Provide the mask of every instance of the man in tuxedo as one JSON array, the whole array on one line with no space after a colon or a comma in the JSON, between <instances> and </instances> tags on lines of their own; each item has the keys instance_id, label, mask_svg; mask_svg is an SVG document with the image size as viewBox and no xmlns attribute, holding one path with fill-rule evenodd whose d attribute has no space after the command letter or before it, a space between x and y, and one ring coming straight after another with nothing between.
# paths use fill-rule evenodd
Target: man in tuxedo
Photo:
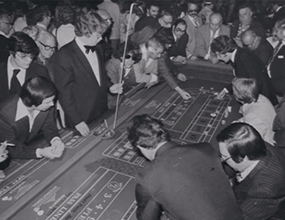
<instances>
[{"instance_id":1,"label":"man in tuxedo","mask_svg":"<svg viewBox=\"0 0 285 220\"><path fill-rule=\"evenodd\" d=\"M136 214L138 220L160 220L163 211L168 219L184 219L239 220L243 220L242 215L235 200L233 193L228 180L222 168L218 154L210 144L206 143L183 145L178 145L170 141L169 134L163 126L162 122L147 115L138 115L132 119L128 128L128 138L132 146L143 154L149 162L145 163L144 167L136 176L137 183L135 191L137 206L137 210Z\"/></svg>"},{"instance_id":2,"label":"man in tuxedo","mask_svg":"<svg viewBox=\"0 0 285 220\"><path fill-rule=\"evenodd\" d=\"M52 159L60 157L65 147L61 140L56 126L55 119L54 101L56 94L56 89L53 83L47 78L37 76L37 77L32 78L24 83L19 94L6 100L0 107L0 142L1 142L7 145L8 155L7 159L32 159L46 157ZM25 145L38 136L40 131L42 131L47 142L51 144L51 146L42 148L37 148L37 146L31 146Z\"/></svg>"},{"instance_id":3,"label":"man in tuxedo","mask_svg":"<svg viewBox=\"0 0 285 220\"><path fill-rule=\"evenodd\" d=\"M196 36L196 45L194 53L195 56L204 58L205 60L209 60L213 63L217 63L219 61L218 60L215 54L211 53L210 45L213 40L217 37L223 35L229 36L230 34L230 29L226 26L222 24L223 20L221 14L217 13L212 13L214 14L211 14L209 19L209 23L203 25L199 27L198 28Z\"/></svg>"},{"instance_id":4,"label":"man in tuxedo","mask_svg":"<svg viewBox=\"0 0 285 220\"><path fill-rule=\"evenodd\" d=\"M285 94L285 89L284 85L285 81L285 72L284 74L285 63L285 19L284 19L277 21L274 27L274 32L275 32L278 43L274 49L271 59L269 59L267 67L268 73L271 79L272 84L274 89L276 93L279 97L283 97Z\"/></svg>"},{"instance_id":5,"label":"man in tuxedo","mask_svg":"<svg viewBox=\"0 0 285 220\"><path fill-rule=\"evenodd\" d=\"M76 17L75 26L75 30L76 38L71 42L63 47L56 53L51 62L55 79L55 84L59 92L59 101L65 114L66 127L75 128L84 136L87 136L90 131L87 124L96 119L108 109L107 102L107 92L116 93L122 93L122 84L116 84L112 86L110 81L104 69L103 52L99 45L96 45L102 40L102 35L108 27L107 22L102 19L93 9L86 12L82 12Z\"/></svg>"},{"instance_id":6,"label":"man in tuxedo","mask_svg":"<svg viewBox=\"0 0 285 220\"><path fill-rule=\"evenodd\" d=\"M187 33L189 37L186 50L187 58L189 58L192 60L198 59L197 58L194 54L194 52L196 44L196 38L195 38L197 31L198 27L202 25L202 19L198 16L199 8L199 1L197 0L189 0L187 4L187 12L185 16L183 18L186 22L187 26L186 33Z\"/></svg>"},{"instance_id":7,"label":"man in tuxedo","mask_svg":"<svg viewBox=\"0 0 285 220\"><path fill-rule=\"evenodd\" d=\"M284 210L285 192L285 187L284 183L285 179L285 155L276 147L274 147L264 141L258 132L251 125L244 123L234 123L224 129L218 134L217 139L219 146L221 161L225 163L237 172L233 187L237 202L241 209L245 220L285 219L285 215L281 212Z\"/></svg>"},{"instance_id":8,"label":"man in tuxedo","mask_svg":"<svg viewBox=\"0 0 285 220\"><path fill-rule=\"evenodd\" d=\"M12 25L11 20L9 16L6 12L0 11L0 62L5 62L7 59L9 55L8 44L8 40L12 27Z\"/></svg>"},{"instance_id":9,"label":"man in tuxedo","mask_svg":"<svg viewBox=\"0 0 285 220\"><path fill-rule=\"evenodd\" d=\"M231 63L233 67L234 71L234 76L242 78L254 78L256 81L259 89L259 93L267 97L271 102L274 106L278 103L277 98L267 72L265 65L259 57L258 57L252 52L247 49L242 48L238 47L235 41L231 38L227 36L223 35L214 39L211 44L211 48L212 52L216 54L219 60L223 61L226 63ZM229 92L232 93L232 85L230 84L225 88L218 94L217 98L223 98L225 94Z\"/></svg>"},{"instance_id":10,"label":"man in tuxedo","mask_svg":"<svg viewBox=\"0 0 285 220\"><path fill-rule=\"evenodd\" d=\"M42 76L50 79L48 72L46 68L40 65L32 63L34 59L38 56L39 50L36 44L33 39L26 34L21 32L16 32L11 35L8 41L8 48L10 52L10 55L6 61L0 63L0 103L2 102L10 96L19 93L21 86L24 82L33 77L38 76Z\"/></svg>"}]
</instances>

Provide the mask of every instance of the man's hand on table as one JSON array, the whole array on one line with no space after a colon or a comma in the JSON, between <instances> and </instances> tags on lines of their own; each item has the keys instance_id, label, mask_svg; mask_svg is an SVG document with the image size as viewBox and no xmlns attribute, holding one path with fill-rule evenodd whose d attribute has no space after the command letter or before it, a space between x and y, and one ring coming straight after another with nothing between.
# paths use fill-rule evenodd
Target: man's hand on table
<instances>
[{"instance_id":1,"label":"man's hand on table","mask_svg":"<svg viewBox=\"0 0 285 220\"><path fill-rule=\"evenodd\" d=\"M187 77L183 74L182 73L178 73L177 75L177 79L183 82L186 82L187 81Z\"/></svg>"},{"instance_id":2,"label":"man's hand on table","mask_svg":"<svg viewBox=\"0 0 285 220\"><path fill-rule=\"evenodd\" d=\"M187 92L179 87L176 87L175 89L184 100L187 100L191 98L191 95Z\"/></svg>"},{"instance_id":3,"label":"man's hand on table","mask_svg":"<svg viewBox=\"0 0 285 220\"><path fill-rule=\"evenodd\" d=\"M224 87L224 89L220 91L220 94L219 92L215 98L217 99L221 99L220 100L224 98L224 97L227 93L226 89Z\"/></svg>"},{"instance_id":4,"label":"man's hand on table","mask_svg":"<svg viewBox=\"0 0 285 220\"><path fill-rule=\"evenodd\" d=\"M76 130L79 131L82 136L87 137L90 133L90 131L88 125L83 121L81 122L75 126Z\"/></svg>"},{"instance_id":5,"label":"man's hand on table","mask_svg":"<svg viewBox=\"0 0 285 220\"><path fill-rule=\"evenodd\" d=\"M53 147L52 152L56 155L61 156L65 148L65 146L61 139L59 137L54 140L52 140L51 145L52 149Z\"/></svg>"},{"instance_id":6,"label":"man's hand on table","mask_svg":"<svg viewBox=\"0 0 285 220\"><path fill-rule=\"evenodd\" d=\"M51 145L50 147L42 148L38 148L37 151L37 156L41 157L45 157L51 159L59 158L60 157L62 153L60 154L56 154L54 153L54 149Z\"/></svg>"}]
</instances>

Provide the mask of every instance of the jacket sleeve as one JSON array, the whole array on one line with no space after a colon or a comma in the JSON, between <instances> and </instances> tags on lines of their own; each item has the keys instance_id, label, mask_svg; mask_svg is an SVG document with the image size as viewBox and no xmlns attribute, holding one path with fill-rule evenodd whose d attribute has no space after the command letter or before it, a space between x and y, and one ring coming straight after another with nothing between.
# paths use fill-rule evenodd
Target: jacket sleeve
<instances>
[{"instance_id":1,"label":"jacket sleeve","mask_svg":"<svg viewBox=\"0 0 285 220\"><path fill-rule=\"evenodd\" d=\"M53 138L57 136L60 137L58 130L56 126L56 120L55 116L56 112L55 108L52 108L48 110L48 114L44 123L41 130L43 131L45 139L46 139L49 144L50 142Z\"/></svg>"},{"instance_id":2,"label":"jacket sleeve","mask_svg":"<svg viewBox=\"0 0 285 220\"><path fill-rule=\"evenodd\" d=\"M135 194L137 203L137 207L136 216L138 220L160 220L160 218L162 214L162 209L160 205L153 200L149 193L147 189L140 184L137 184L135 191Z\"/></svg>"},{"instance_id":3,"label":"jacket sleeve","mask_svg":"<svg viewBox=\"0 0 285 220\"><path fill-rule=\"evenodd\" d=\"M36 158L36 146L32 147L33 146L27 146L17 140L15 128L13 126L9 121L5 115L1 113L0 116L0 142L7 141L8 143L12 143L16 145L8 148L9 153L11 157L11 158L24 159L32 159Z\"/></svg>"},{"instance_id":4,"label":"jacket sleeve","mask_svg":"<svg viewBox=\"0 0 285 220\"><path fill-rule=\"evenodd\" d=\"M163 77L167 84L173 89L174 89L179 86L178 85L168 67L166 62L167 56L166 52L165 54L164 52L161 57L158 60L158 75Z\"/></svg>"}]
</instances>

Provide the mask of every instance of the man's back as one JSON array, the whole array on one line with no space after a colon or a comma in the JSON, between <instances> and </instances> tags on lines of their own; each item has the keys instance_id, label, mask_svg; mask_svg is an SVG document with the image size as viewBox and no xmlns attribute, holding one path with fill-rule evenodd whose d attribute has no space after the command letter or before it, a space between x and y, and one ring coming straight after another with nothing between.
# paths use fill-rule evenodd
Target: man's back
<instances>
[{"instance_id":1,"label":"man's back","mask_svg":"<svg viewBox=\"0 0 285 220\"><path fill-rule=\"evenodd\" d=\"M173 220L177 219L182 220L199 220L204 219L210 220L243 219L235 200L230 184L222 169L220 160L217 153L210 145L206 143L184 146L176 146L171 143L166 143L157 151L155 159L146 166L138 178L137 199L139 205L137 215L138 219L149 219L154 216L153 209L149 209L150 204L145 210L140 210L140 204L146 203L159 205L165 212L169 219ZM146 198L151 198L152 202L148 202ZM148 193L150 197L146 196Z\"/></svg>"}]
</instances>

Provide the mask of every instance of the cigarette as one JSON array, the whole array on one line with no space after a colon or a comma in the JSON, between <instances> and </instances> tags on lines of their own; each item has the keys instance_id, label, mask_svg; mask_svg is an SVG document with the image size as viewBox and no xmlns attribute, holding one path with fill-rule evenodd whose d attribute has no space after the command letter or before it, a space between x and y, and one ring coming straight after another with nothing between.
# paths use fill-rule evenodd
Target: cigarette
<instances>
[{"instance_id":1,"label":"cigarette","mask_svg":"<svg viewBox=\"0 0 285 220\"><path fill-rule=\"evenodd\" d=\"M16 145L12 143L8 143L6 140L5 142L1 142L0 144L6 146L14 146Z\"/></svg>"},{"instance_id":2,"label":"cigarette","mask_svg":"<svg viewBox=\"0 0 285 220\"><path fill-rule=\"evenodd\" d=\"M108 128L108 124L106 119L104 119L104 121L106 128Z\"/></svg>"}]
</instances>

